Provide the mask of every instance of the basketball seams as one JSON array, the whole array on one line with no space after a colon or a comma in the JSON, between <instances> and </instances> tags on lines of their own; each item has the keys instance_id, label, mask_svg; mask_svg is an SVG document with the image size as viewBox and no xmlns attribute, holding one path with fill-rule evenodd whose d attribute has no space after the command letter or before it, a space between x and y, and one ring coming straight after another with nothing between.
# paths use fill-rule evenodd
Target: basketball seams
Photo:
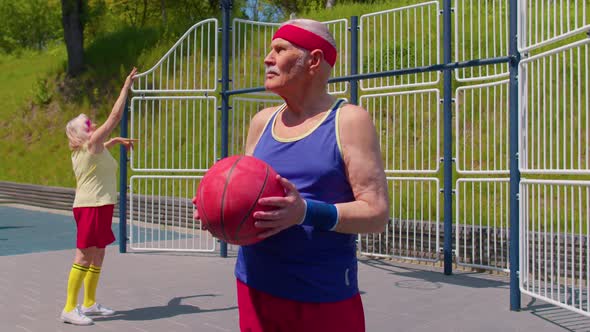
<instances>
[{"instance_id":1,"label":"basketball seams","mask_svg":"<svg viewBox=\"0 0 590 332\"><path fill-rule=\"evenodd\" d=\"M258 201L262 195L265 189L267 184L270 171L268 166L266 164L266 171L264 181L258 194L256 198L250 208L239 223L236 229L235 234L233 238L235 240L239 240L238 235L243 225L249 218L252 212L258 203Z\"/></svg>"},{"instance_id":2,"label":"basketball seams","mask_svg":"<svg viewBox=\"0 0 590 332\"><path fill-rule=\"evenodd\" d=\"M203 223L203 229L206 225L208 230L215 238L228 243L240 245L249 245L262 240L259 236L261 230L255 226L255 221L253 214L257 211L267 211L266 207L259 205L258 201L263 197L272 196L284 196L284 189L276 177L276 173L273 168L262 160L250 156L243 155L228 157L216 163L205 175L199 186L196 199Z\"/></svg>"},{"instance_id":3,"label":"basketball seams","mask_svg":"<svg viewBox=\"0 0 590 332\"><path fill-rule=\"evenodd\" d=\"M242 160L242 157L239 157L233 164L229 171L227 176L225 180L224 187L221 200L220 209L220 228L224 239L227 239L228 237L225 231L224 222L224 212L225 202L228 186L233 172L240 160Z\"/></svg>"}]
</instances>

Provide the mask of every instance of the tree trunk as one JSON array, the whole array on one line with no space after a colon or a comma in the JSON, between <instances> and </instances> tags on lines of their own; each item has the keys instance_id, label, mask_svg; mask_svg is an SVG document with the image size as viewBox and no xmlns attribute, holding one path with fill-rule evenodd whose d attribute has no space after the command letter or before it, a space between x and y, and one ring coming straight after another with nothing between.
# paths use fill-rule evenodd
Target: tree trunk
<instances>
[{"instance_id":1,"label":"tree trunk","mask_svg":"<svg viewBox=\"0 0 590 332\"><path fill-rule=\"evenodd\" d=\"M147 16L147 6L148 8L147 0L144 0L143 5L143 11L141 23L141 27L144 27L145 25L146 20Z\"/></svg>"},{"instance_id":2,"label":"tree trunk","mask_svg":"<svg viewBox=\"0 0 590 332\"><path fill-rule=\"evenodd\" d=\"M161 8L162 24L165 29L167 26L167 20L166 7L165 0L161 0Z\"/></svg>"},{"instance_id":3,"label":"tree trunk","mask_svg":"<svg viewBox=\"0 0 590 332\"><path fill-rule=\"evenodd\" d=\"M327 0L326 3L326 9L330 9L335 5L336 1L337 0Z\"/></svg>"},{"instance_id":4,"label":"tree trunk","mask_svg":"<svg viewBox=\"0 0 590 332\"><path fill-rule=\"evenodd\" d=\"M84 68L84 53L83 30L82 15L83 7L82 0L61 0L62 10L62 23L64 31L64 38L66 45L68 57L68 64L67 73L71 76L76 76L82 72Z\"/></svg>"}]
</instances>

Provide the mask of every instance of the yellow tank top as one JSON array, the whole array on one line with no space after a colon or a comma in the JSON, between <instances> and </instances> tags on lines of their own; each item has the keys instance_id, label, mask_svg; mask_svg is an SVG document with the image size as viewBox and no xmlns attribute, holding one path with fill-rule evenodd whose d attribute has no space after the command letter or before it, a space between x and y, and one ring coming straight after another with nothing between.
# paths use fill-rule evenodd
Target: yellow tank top
<instances>
[{"instance_id":1,"label":"yellow tank top","mask_svg":"<svg viewBox=\"0 0 590 332\"><path fill-rule=\"evenodd\" d=\"M117 187L116 182L117 176L116 172L118 167L117 161L114 159L106 148L100 154L93 154L89 152L86 144L82 148L72 152L72 162L77 184L76 192L73 207L83 207L100 206L112 204L116 204L117 200Z\"/></svg>"}]
</instances>

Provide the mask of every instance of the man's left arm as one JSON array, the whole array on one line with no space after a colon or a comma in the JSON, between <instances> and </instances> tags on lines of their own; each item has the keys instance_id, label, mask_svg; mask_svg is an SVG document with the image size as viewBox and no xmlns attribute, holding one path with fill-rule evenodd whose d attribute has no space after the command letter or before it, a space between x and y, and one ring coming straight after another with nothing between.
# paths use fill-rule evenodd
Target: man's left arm
<instances>
[{"instance_id":1,"label":"man's left arm","mask_svg":"<svg viewBox=\"0 0 590 332\"><path fill-rule=\"evenodd\" d=\"M389 201L387 186L377 134L370 115L361 107L353 105L346 105L339 111L339 125L338 129L341 149L349 182L352 188L355 200L352 202L336 204L338 215L338 222L334 230L343 233L378 233L384 231L389 215Z\"/></svg>"}]
</instances>

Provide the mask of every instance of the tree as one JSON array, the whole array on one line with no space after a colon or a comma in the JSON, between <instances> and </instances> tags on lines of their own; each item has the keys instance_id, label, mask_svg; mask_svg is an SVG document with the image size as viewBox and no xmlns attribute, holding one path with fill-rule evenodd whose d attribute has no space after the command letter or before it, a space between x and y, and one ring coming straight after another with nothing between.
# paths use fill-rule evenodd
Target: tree
<instances>
[{"instance_id":1,"label":"tree","mask_svg":"<svg viewBox=\"0 0 590 332\"><path fill-rule=\"evenodd\" d=\"M167 20L166 7L165 0L161 0L160 7L161 11L162 25L163 27L167 27Z\"/></svg>"},{"instance_id":2,"label":"tree","mask_svg":"<svg viewBox=\"0 0 590 332\"><path fill-rule=\"evenodd\" d=\"M301 14L301 13L310 12L326 8L333 8L336 4L336 0L266 0L265 2L277 7L285 16L287 16L292 13ZM374 0L355 0L354 3L364 3L371 2Z\"/></svg>"},{"instance_id":3,"label":"tree","mask_svg":"<svg viewBox=\"0 0 590 332\"><path fill-rule=\"evenodd\" d=\"M21 48L28 48L38 50L43 50L52 41L61 39L63 35L60 21L61 9L58 3L54 3L46 0L30 0L24 1L4 0L0 0L0 37L0 50L4 52L9 53Z\"/></svg>"},{"instance_id":4,"label":"tree","mask_svg":"<svg viewBox=\"0 0 590 332\"><path fill-rule=\"evenodd\" d=\"M110 13L130 26L137 28L160 26L167 30L175 31L179 30L183 31L194 24L203 19L217 16L220 11L220 0L176 0L172 1L160 0L118 0L113 2L109 5Z\"/></svg>"},{"instance_id":5,"label":"tree","mask_svg":"<svg viewBox=\"0 0 590 332\"><path fill-rule=\"evenodd\" d=\"M292 13L299 14L305 13L309 13L317 10L326 9L330 9L334 7L337 3L374 3L376 0L354 0L342 1L338 2L335 0L261 0L261 1L269 4L276 7L285 17Z\"/></svg>"},{"instance_id":6,"label":"tree","mask_svg":"<svg viewBox=\"0 0 590 332\"><path fill-rule=\"evenodd\" d=\"M84 8L83 5L82 0L61 0L62 8L62 22L64 33L64 40L65 40L68 57L68 64L67 73L71 76L76 76L82 72L84 68L84 26L82 18Z\"/></svg>"}]
</instances>

